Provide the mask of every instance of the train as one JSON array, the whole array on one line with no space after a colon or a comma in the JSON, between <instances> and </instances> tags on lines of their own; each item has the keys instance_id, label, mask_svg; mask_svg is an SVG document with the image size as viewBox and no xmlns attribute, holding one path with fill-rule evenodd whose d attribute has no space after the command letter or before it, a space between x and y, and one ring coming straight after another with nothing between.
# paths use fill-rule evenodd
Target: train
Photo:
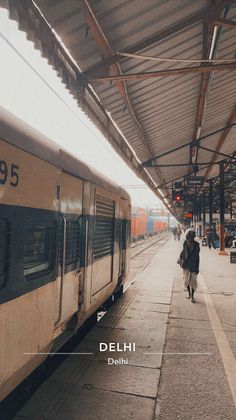
<instances>
[{"instance_id":1,"label":"train","mask_svg":"<svg viewBox=\"0 0 236 420\"><path fill-rule=\"evenodd\" d=\"M131 212L131 240L134 241L148 237L164 231L168 229L169 224L168 220L168 216L162 215L155 209L146 209L138 207L132 207Z\"/></svg>"},{"instance_id":2,"label":"train","mask_svg":"<svg viewBox=\"0 0 236 420\"><path fill-rule=\"evenodd\" d=\"M56 351L65 341L78 332L79 328L106 302L121 294L129 272L131 221L131 204L129 195L126 191L60 147L55 143L0 106L0 281L0 321L1 329L0 352L0 399L2 400L35 369L44 361L48 354Z\"/></svg>"}]
</instances>

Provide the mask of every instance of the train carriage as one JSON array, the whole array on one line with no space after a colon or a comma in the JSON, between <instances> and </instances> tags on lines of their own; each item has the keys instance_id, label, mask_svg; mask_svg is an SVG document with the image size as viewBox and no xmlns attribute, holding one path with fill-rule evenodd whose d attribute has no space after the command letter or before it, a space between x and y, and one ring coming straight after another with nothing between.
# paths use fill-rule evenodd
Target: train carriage
<instances>
[{"instance_id":1,"label":"train carriage","mask_svg":"<svg viewBox=\"0 0 236 420\"><path fill-rule=\"evenodd\" d=\"M112 294L121 292L129 271L130 237L130 216L131 208L129 195L122 189L62 149L44 136L1 108L0 113L0 299L0 326L1 330L0 351L0 399L4 398L31 372L45 359L47 353L58 348L60 343L76 331Z\"/></svg>"}]
</instances>

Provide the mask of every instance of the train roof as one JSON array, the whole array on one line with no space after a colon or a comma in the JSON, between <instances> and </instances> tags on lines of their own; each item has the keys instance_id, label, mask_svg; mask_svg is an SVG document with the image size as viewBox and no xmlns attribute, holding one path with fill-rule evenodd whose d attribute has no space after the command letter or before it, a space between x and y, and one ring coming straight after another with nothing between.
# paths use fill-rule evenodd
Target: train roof
<instances>
[{"instance_id":1,"label":"train roof","mask_svg":"<svg viewBox=\"0 0 236 420\"><path fill-rule=\"evenodd\" d=\"M130 197L128 193L118 185L99 172L68 152L46 136L17 117L4 108L0 106L0 138L11 144L44 160L54 165L75 176L83 179L103 188L124 198L130 200Z\"/></svg>"}]
</instances>

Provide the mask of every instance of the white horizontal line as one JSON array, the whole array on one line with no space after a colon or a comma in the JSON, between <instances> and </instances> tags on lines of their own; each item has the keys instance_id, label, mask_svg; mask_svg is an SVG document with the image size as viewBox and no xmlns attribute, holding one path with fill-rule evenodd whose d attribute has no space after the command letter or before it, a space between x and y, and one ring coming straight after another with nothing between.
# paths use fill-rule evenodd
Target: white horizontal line
<instances>
[{"instance_id":1,"label":"white horizontal line","mask_svg":"<svg viewBox=\"0 0 236 420\"><path fill-rule=\"evenodd\" d=\"M211 355L214 353L202 353L198 352L190 353L172 352L174 353L168 352L158 352L160 353L154 352L149 352L145 353L142 354L146 355Z\"/></svg>"},{"instance_id":2,"label":"white horizontal line","mask_svg":"<svg viewBox=\"0 0 236 420\"><path fill-rule=\"evenodd\" d=\"M26 352L23 354L28 355L91 355L95 353L88 353L90 352L84 353L77 353L79 352L75 353L74 352L72 353L60 353L54 352L56 353L44 352L46 353L42 352L30 352L28 353Z\"/></svg>"},{"instance_id":3,"label":"white horizontal line","mask_svg":"<svg viewBox=\"0 0 236 420\"><path fill-rule=\"evenodd\" d=\"M196 352L192 353L176 352L145 352L142 354L147 355L211 355L214 353L204 353ZM56 353L38 352L26 352L23 354L28 355L91 355L95 354L91 352L81 353L77 352L69 353L71 352L65 353L60 353L54 352Z\"/></svg>"}]
</instances>

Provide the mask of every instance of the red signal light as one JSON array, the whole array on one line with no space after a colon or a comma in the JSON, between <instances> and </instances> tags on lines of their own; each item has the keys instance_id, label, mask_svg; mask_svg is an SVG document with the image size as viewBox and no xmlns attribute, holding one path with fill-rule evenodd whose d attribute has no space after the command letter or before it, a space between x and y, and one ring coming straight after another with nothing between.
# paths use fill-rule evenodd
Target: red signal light
<instances>
[{"instance_id":1,"label":"red signal light","mask_svg":"<svg viewBox=\"0 0 236 420\"><path fill-rule=\"evenodd\" d=\"M173 190L172 193L172 201L174 202L178 202L178 203L182 201L183 201L183 192L182 190L178 191Z\"/></svg>"}]
</instances>

